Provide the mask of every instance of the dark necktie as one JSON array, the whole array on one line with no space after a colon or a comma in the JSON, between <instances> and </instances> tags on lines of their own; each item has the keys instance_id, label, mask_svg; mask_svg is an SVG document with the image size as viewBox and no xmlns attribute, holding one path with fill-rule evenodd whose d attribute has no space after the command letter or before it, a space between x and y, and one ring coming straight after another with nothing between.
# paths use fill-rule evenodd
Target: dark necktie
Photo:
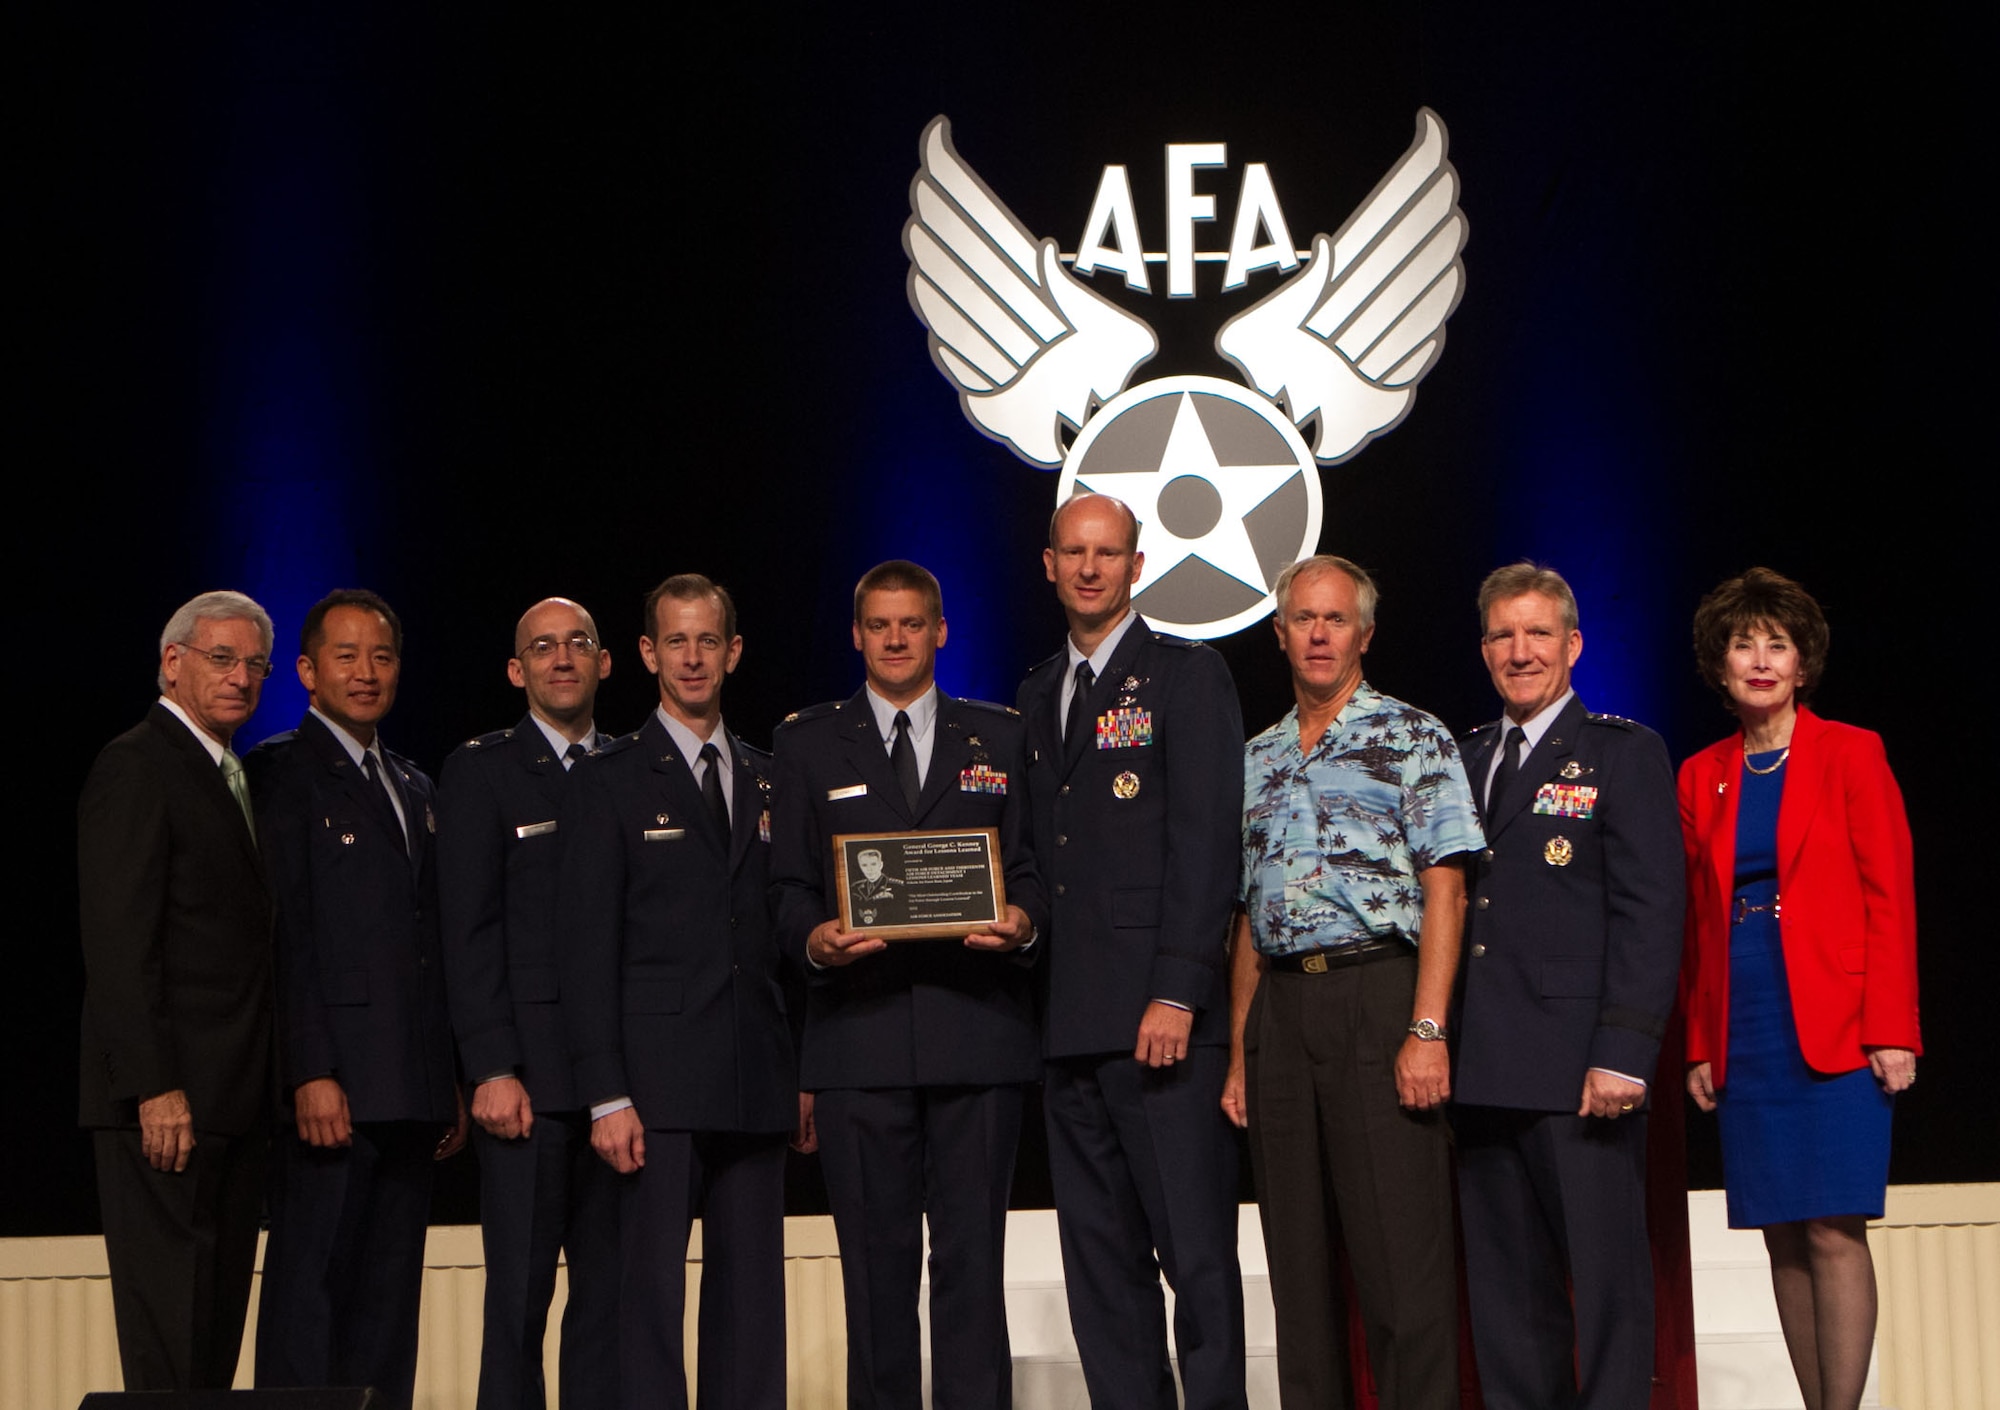
<instances>
[{"instance_id":1,"label":"dark necktie","mask_svg":"<svg viewBox=\"0 0 2000 1410\"><path fill-rule=\"evenodd\" d=\"M699 757L704 767L701 788L704 802L716 824L720 836L727 840L731 834L731 822L720 776L720 756L716 746L711 742L702 746Z\"/></svg>"},{"instance_id":2,"label":"dark necktie","mask_svg":"<svg viewBox=\"0 0 2000 1410\"><path fill-rule=\"evenodd\" d=\"M1094 672L1088 661L1079 661L1075 671L1074 685L1064 725L1064 743L1067 748L1075 748L1080 740L1088 718L1088 696L1094 685Z\"/></svg>"},{"instance_id":3,"label":"dark necktie","mask_svg":"<svg viewBox=\"0 0 2000 1410\"><path fill-rule=\"evenodd\" d=\"M587 757L589 752L581 742L571 742L564 752L564 766L566 771L576 763Z\"/></svg>"},{"instance_id":4,"label":"dark necktie","mask_svg":"<svg viewBox=\"0 0 2000 1410\"><path fill-rule=\"evenodd\" d=\"M366 750L363 755L364 771L381 793L389 822L404 834L403 839L406 855L410 853L411 848L406 819L399 819L397 804L392 785L378 764L376 755L373 750Z\"/></svg>"},{"instance_id":5,"label":"dark necktie","mask_svg":"<svg viewBox=\"0 0 2000 1410\"><path fill-rule=\"evenodd\" d=\"M898 711L894 720L894 737L891 750L891 763L911 814L916 812L921 791L917 761L911 734L911 723L906 712Z\"/></svg>"},{"instance_id":6,"label":"dark necktie","mask_svg":"<svg viewBox=\"0 0 2000 1410\"><path fill-rule=\"evenodd\" d=\"M1491 815L1504 798L1508 787L1519 769L1521 748L1526 742L1525 730L1519 726L1511 726L1503 740L1503 751L1490 785L1487 802L1487 813Z\"/></svg>"}]
</instances>

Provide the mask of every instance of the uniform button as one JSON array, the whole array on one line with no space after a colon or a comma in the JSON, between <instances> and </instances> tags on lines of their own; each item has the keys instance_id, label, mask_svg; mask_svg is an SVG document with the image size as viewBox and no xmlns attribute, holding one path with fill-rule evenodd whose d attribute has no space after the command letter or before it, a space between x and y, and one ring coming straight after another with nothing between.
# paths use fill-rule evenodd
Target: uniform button
<instances>
[{"instance_id":1,"label":"uniform button","mask_svg":"<svg viewBox=\"0 0 2000 1410\"><path fill-rule=\"evenodd\" d=\"M1059 796L1066 796L1070 793L1071 789L1070 785L1063 785L1059 790Z\"/></svg>"},{"instance_id":2,"label":"uniform button","mask_svg":"<svg viewBox=\"0 0 2000 1410\"><path fill-rule=\"evenodd\" d=\"M1486 947L1482 944L1476 943L1471 948L1470 954L1475 958L1482 957L1486 951Z\"/></svg>"},{"instance_id":3,"label":"uniform button","mask_svg":"<svg viewBox=\"0 0 2000 1410\"><path fill-rule=\"evenodd\" d=\"M1064 846L1067 842L1067 838L1065 834L1058 834L1056 841L1058 846Z\"/></svg>"},{"instance_id":4,"label":"uniform button","mask_svg":"<svg viewBox=\"0 0 2000 1410\"><path fill-rule=\"evenodd\" d=\"M1488 862L1493 862L1495 855L1493 850L1489 847L1484 850L1483 855L1483 859Z\"/></svg>"},{"instance_id":5,"label":"uniform button","mask_svg":"<svg viewBox=\"0 0 2000 1410\"><path fill-rule=\"evenodd\" d=\"M1055 891L1058 896L1066 895L1066 889L1064 885L1060 883L1055 886Z\"/></svg>"},{"instance_id":6,"label":"uniform button","mask_svg":"<svg viewBox=\"0 0 2000 1410\"><path fill-rule=\"evenodd\" d=\"M733 974L740 974L740 964L732 963L731 969Z\"/></svg>"},{"instance_id":7,"label":"uniform button","mask_svg":"<svg viewBox=\"0 0 2000 1410\"><path fill-rule=\"evenodd\" d=\"M1478 909L1483 911L1489 908L1489 898L1483 896L1478 899L1476 904Z\"/></svg>"}]
</instances>

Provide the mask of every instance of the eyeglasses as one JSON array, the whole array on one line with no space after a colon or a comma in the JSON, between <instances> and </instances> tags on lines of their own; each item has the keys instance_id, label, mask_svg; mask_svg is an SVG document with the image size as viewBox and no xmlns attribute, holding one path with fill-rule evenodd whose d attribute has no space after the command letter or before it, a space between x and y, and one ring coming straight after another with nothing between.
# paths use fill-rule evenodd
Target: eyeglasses
<instances>
[{"instance_id":1,"label":"eyeglasses","mask_svg":"<svg viewBox=\"0 0 2000 1410\"><path fill-rule=\"evenodd\" d=\"M545 660L551 657L560 649L567 648L572 655L586 655L595 653L597 645L591 636L579 631L565 637L543 636L531 640L517 651L517 659Z\"/></svg>"},{"instance_id":2,"label":"eyeglasses","mask_svg":"<svg viewBox=\"0 0 2000 1410\"><path fill-rule=\"evenodd\" d=\"M269 677L273 669L273 663L269 657L262 655L244 657L227 649L205 650L187 642L175 642L183 649L206 660L217 673L227 675L233 672L240 663L252 678L264 679Z\"/></svg>"}]
</instances>

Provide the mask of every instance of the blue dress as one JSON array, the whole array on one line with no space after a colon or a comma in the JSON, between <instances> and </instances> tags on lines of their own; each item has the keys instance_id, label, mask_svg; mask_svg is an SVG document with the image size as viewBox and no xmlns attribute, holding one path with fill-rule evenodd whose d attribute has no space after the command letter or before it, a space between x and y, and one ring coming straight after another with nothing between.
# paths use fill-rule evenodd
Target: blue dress
<instances>
[{"instance_id":1,"label":"blue dress","mask_svg":"<svg viewBox=\"0 0 2000 1410\"><path fill-rule=\"evenodd\" d=\"M1735 895L1731 926L1726 1086L1717 1096L1730 1227L1747 1228L1836 1216L1880 1217L1883 1211L1890 1143L1892 1103L1867 1066L1842 1074L1819 1074L1805 1064L1797 1036L1777 917L1777 822L1785 772L1782 765L1762 775L1746 765L1767 769L1783 755L1774 751L1751 756L1740 774L1735 852Z\"/></svg>"}]
</instances>

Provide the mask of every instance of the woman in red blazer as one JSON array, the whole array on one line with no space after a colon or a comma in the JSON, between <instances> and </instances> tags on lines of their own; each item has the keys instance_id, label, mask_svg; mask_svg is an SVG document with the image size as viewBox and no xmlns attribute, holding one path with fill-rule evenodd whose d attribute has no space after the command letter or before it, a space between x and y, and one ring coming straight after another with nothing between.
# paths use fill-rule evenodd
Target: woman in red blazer
<instances>
[{"instance_id":1,"label":"woman in red blazer","mask_svg":"<svg viewBox=\"0 0 2000 1410\"><path fill-rule=\"evenodd\" d=\"M1727 699L1743 728L1684 762L1679 779L1689 892L1688 945L1682 982L1690 1092L1702 1110L1719 1112L1731 1226L1763 1229L1787 1346L1809 1410L1844 1410L1860 1402L1872 1345L1877 1299L1864 1225L1884 1210L1892 1095L1913 1083L1919 1039L1911 844L1902 800L1877 734L1820 719L1802 706L1823 668L1828 632L1818 604L1796 582L1755 567L1705 597L1694 622L1698 669Z\"/></svg>"}]
</instances>

